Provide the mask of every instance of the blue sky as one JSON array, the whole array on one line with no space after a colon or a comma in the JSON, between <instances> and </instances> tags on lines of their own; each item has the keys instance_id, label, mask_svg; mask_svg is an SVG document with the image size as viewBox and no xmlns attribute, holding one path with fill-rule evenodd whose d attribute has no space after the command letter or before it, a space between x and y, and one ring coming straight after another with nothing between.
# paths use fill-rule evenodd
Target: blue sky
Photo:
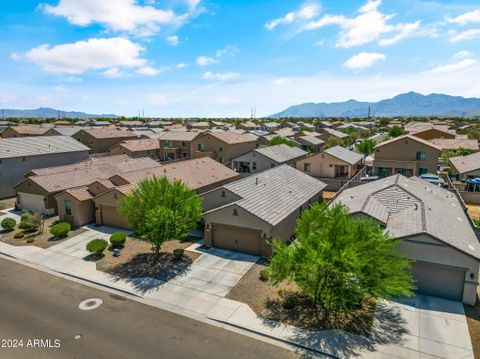
<instances>
[{"instance_id":1,"label":"blue sky","mask_svg":"<svg viewBox=\"0 0 480 359\"><path fill-rule=\"evenodd\" d=\"M43 106L96 113L134 115L143 110L146 116L167 117L213 116L218 117L249 116L253 106L259 116L275 113L291 105L306 102L331 102L351 99L378 100L412 90L426 94L434 92L480 98L480 5L478 1L364 0L358 1L208 0L54 0L36 1L1 0L0 8L0 108L34 108Z\"/></svg>"}]
</instances>

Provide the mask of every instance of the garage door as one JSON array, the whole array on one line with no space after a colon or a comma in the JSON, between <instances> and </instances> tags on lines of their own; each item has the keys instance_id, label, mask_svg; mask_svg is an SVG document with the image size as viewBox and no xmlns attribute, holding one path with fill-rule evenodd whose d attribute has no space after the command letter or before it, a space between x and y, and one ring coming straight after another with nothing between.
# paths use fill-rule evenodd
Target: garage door
<instances>
[{"instance_id":1,"label":"garage door","mask_svg":"<svg viewBox=\"0 0 480 359\"><path fill-rule=\"evenodd\" d=\"M213 246L215 247L257 255L261 255L261 245L262 241L261 236L261 232L257 230L220 224L212 224L213 232Z\"/></svg>"},{"instance_id":2,"label":"garage door","mask_svg":"<svg viewBox=\"0 0 480 359\"><path fill-rule=\"evenodd\" d=\"M19 197L20 207L24 210L28 210L34 212L42 213L45 212L45 205L44 196L40 195L33 194L27 193L22 193L18 192Z\"/></svg>"},{"instance_id":3,"label":"garage door","mask_svg":"<svg viewBox=\"0 0 480 359\"><path fill-rule=\"evenodd\" d=\"M412 273L417 282L417 292L424 294L443 298L458 301L462 301L463 295L465 272L458 269L417 262L412 265Z\"/></svg>"},{"instance_id":4,"label":"garage door","mask_svg":"<svg viewBox=\"0 0 480 359\"><path fill-rule=\"evenodd\" d=\"M120 228L128 228L128 224L126 218L120 215L117 211L115 207L103 206L101 206L102 222L103 225L108 226Z\"/></svg>"}]
</instances>

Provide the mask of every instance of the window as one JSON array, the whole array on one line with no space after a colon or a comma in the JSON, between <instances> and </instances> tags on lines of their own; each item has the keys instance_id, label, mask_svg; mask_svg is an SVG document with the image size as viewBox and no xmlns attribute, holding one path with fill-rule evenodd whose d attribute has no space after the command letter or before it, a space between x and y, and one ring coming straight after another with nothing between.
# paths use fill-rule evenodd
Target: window
<instances>
[{"instance_id":1,"label":"window","mask_svg":"<svg viewBox=\"0 0 480 359\"><path fill-rule=\"evenodd\" d=\"M197 147L198 149L198 151L205 151L205 144L199 143Z\"/></svg>"},{"instance_id":2,"label":"window","mask_svg":"<svg viewBox=\"0 0 480 359\"><path fill-rule=\"evenodd\" d=\"M256 162L252 162L252 170L256 170L257 168L257 163Z\"/></svg>"},{"instance_id":3,"label":"window","mask_svg":"<svg viewBox=\"0 0 480 359\"><path fill-rule=\"evenodd\" d=\"M187 147L187 142L182 142L182 146L185 147Z\"/></svg>"},{"instance_id":4,"label":"window","mask_svg":"<svg viewBox=\"0 0 480 359\"><path fill-rule=\"evenodd\" d=\"M165 146L168 147L172 147L172 140L165 140Z\"/></svg>"},{"instance_id":5,"label":"window","mask_svg":"<svg viewBox=\"0 0 480 359\"><path fill-rule=\"evenodd\" d=\"M418 151L416 153L416 160L425 160L426 158L426 152Z\"/></svg>"},{"instance_id":6,"label":"window","mask_svg":"<svg viewBox=\"0 0 480 359\"><path fill-rule=\"evenodd\" d=\"M184 152L183 154L183 158L187 158L188 157L188 153Z\"/></svg>"},{"instance_id":7,"label":"window","mask_svg":"<svg viewBox=\"0 0 480 359\"><path fill-rule=\"evenodd\" d=\"M72 215L72 205L71 201L65 201L64 204L65 214L68 215Z\"/></svg>"},{"instance_id":8,"label":"window","mask_svg":"<svg viewBox=\"0 0 480 359\"><path fill-rule=\"evenodd\" d=\"M238 216L238 212L236 208L233 210L233 216Z\"/></svg>"},{"instance_id":9,"label":"window","mask_svg":"<svg viewBox=\"0 0 480 359\"><path fill-rule=\"evenodd\" d=\"M419 167L418 172L419 177L420 175L428 173L428 169L424 168L420 168Z\"/></svg>"},{"instance_id":10,"label":"window","mask_svg":"<svg viewBox=\"0 0 480 359\"><path fill-rule=\"evenodd\" d=\"M225 191L222 191L221 193L221 197L224 198L226 197L226 195Z\"/></svg>"},{"instance_id":11,"label":"window","mask_svg":"<svg viewBox=\"0 0 480 359\"><path fill-rule=\"evenodd\" d=\"M304 163L304 172L310 172L310 167L311 167L310 163Z\"/></svg>"}]
</instances>

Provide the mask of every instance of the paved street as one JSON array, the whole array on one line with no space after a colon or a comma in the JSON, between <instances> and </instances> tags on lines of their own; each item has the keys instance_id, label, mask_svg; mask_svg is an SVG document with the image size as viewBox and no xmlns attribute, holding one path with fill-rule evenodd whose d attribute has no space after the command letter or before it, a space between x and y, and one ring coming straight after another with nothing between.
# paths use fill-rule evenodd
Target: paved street
<instances>
[{"instance_id":1,"label":"paved street","mask_svg":"<svg viewBox=\"0 0 480 359\"><path fill-rule=\"evenodd\" d=\"M258 358L293 358L298 356L293 352L225 330L165 311L128 300L8 261L0 258L0 339L23 339L24 348L12 349L0 348L0 358L128 358L205 358ZM45 339L60 339L60 349L41 349L25 348L28 339ZM79 303L90 298L100 298L104 303L96 309L86 311L78 309Z\"/></svg>"}]
</instances>

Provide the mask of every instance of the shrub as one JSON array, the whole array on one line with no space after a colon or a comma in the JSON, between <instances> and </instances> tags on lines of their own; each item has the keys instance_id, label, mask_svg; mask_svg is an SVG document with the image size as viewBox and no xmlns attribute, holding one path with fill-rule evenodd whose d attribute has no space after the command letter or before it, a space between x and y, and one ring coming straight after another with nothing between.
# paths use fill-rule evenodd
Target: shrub
<instances>
[{"instance_id":1,"label":"shrub","mask_svg":"<svg viewBox=\"0 0 480 359\"><path fill-rule=\"evenodd\" d=\"M71 229L71 225L70 224L65 222L62 222L54 225L50 228L50 232L53 236L61 238L62 237L66 237Z\"/></svg>"},{"instance_id":2,"label":"shrub","mask_svg":"<svg viewBox=\"0 0 480 359\"><path fill-rule=\"evenodd\" d=\"M88 251L94 254L99 257L103 255L104 250L108 247L108 243L106 240L100 239L95 239L91 241L86 245L87 252Z\"/></svg>"},{"instance_id":3,"label":"shrub","mask_svg":"<svg viewBox=\"0 0 480 359\"><path fill-rule=\"evenodd\" d=\"M181 259L183 257L184 253L184 249L180 248L178 248L173 250L173 253L176 259Z\"/></svg>"},{"instance_id":4,"label":"shrub","mask_svg":"<svg viewBox=\"0 0 480 359\"><path fill-rule=\"evenodd\" d=\"M26 242L29 244L34 243L35 238L33 236L26 239L28 240Z\"/></svg>"},{"instance_id":5,"label":"shrub","mask_svg":"<svg viewBox=\"0 0 480 359\"><path fill-rule=\"evenodd\" d=\"M12 230L15 226L16 224L16 220L12 218L6 218L2 220L0 224L2 228L8 231Z\"/></svg>"},{"instance_id":6,"label":"shrub","mask_svg":"<svg viewBox=\"0 0 480 359\"><path fill-rule=\"evenodd\" d=\"M282 304L282 308L286 310L288 310L293 309L293 308L295 304L294 298L290 297L287 297L283 299Z\"/></svg>"},{"instance_id":7,"label":"shrub","mask_svg":"<svg viewBox=\"0 0 480 359\"><path fill-rule=\"evenodd\" d=\"M25 234L24 233L23 231L18 231L20 232L16 232L14 235L14 238L17 239L23 238Z\"/></svg>"},{"instance_id":8,"label":"shrub","mask_svg":"<svg viewBox=\"0 0 480 359\"><path fill-rule=\"evenodd\" d=\"M28 213L25 213L21 215L21 222L26 221L32 216Z\"/></svg>"},{"instance_id":9,"label":"shrub","mask_svg":"<svg viewBox=\"0 0 480 359\"><path fill-rule=\"evenodd\" d=\"M268 270L266 269L264 269L260 271L259 275L259 279L263 281L267 281L269 276Z\"/></svg>"},{"instance_id":10,"label":"shrub","mask_svg":"<svg viewBox=\"0 0 480 359\"><path fill-rule=\"evenodd\" d=\"M40 226L41 222L41 216L38 214L33 215L27 214L23 214L21 217L21 221L19 227L19 228L24 230L27 231L33 231L37 230Z\"/></svg>"},{"instance_id":11,"label":"shrub","mask_svg":"<svg viewBox=\"0 0 480 359\"><path fill-rule=\"evenodd\" d=\"M124 246L127 237L125 233L121 232L116 232L110 236L110 242L112 247L115 248L120 248Z\"/></svg>"}]
</instances>

